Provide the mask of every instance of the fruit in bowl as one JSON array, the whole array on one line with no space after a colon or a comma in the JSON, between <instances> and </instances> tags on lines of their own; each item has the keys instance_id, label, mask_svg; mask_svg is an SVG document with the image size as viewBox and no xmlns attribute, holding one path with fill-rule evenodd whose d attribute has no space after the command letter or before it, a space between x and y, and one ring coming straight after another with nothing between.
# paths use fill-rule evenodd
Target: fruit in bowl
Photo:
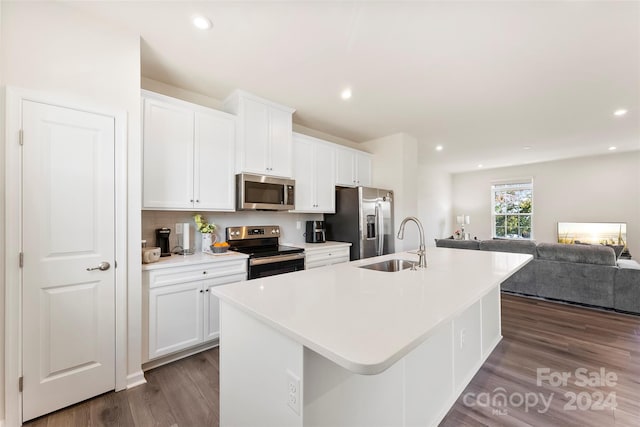
<instances>
[{"instance_id":1,"label":"fruit in bowl","mask_svg":"<svg viewBox=\"0 0 640 427\"><path fill-rule=\"evenodd\" d=\"M217 242L210 246L211 251L214 253L224 253L228 251L229 245L227 242Z\"/></svg>"}]
</instances>

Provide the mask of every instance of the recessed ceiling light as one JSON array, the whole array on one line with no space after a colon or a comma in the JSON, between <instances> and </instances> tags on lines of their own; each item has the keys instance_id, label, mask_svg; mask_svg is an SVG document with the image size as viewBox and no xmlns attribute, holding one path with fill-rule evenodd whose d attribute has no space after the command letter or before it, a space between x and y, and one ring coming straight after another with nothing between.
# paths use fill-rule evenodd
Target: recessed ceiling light
<instances>
[{"instance_id":1,"label":"recessed ceiling light","mask_svg":"<svg viewBox=\"0 0 640 427\"><path fill-rule=\"evenodd\" d=\"M607 149L610 151L613 151L617 149L617 147L615 146L611 146Z\"/></svg>"},{"instance_id":2,"label":"recessed ceiling light","mask_svg":"<svg viewBox=\"0 0 640 427\"><path fill-rule=\"evenodd\" d=\"M444 147L441 145L437 145L435 148L436 151L442 151Z\"/></svg>"},{"instance_id":3,"label":"recessed ceiling light","mask_svg":"<svg viewBox=\"0 0 640 427\"><path fill-rule=\"evenodd\" d=\"M195 16L194 16L192 21L194 26L199 29L200 29L204 30L212 28L212 24L211 20L203 16L199 15Z\"/></svg>"},{"instance_id":4,"label":"recessed ceiling light","mask_svg":"<svg viewBox=\"0 0 640 427\"><path fill-rule=\"evenodd\" d=\"M483 164L478 164L477 167L479 168L483 168Z\"/></svg>"},{"instance_id":5,"label":"recessed ceiling light","mask_svg":"<svg viewBox=\"0 0 640 427\"><path fill-rule=\"evenodd\" d=\"M525 146L524 145L523 150L529 150L533 148L530 146Z\"/></svg>"},{"instance_id":6,"label":"recessed ceiling light","mask_svg":"<svg viewBox=\"0 0 640 427\"><path fill-rule=\"evenodd\" d=\"M345 88L341 93L341 98L344 100L350 99L352 96L352 92L350 88Z\"/></svg>"},{"instance_id":7,"label":"recessed ceiling light","mask_svg":"<svg viewBox=\"0 0 640 427\"><path fill-rule=\"evenodd\" d=\"M613 113L615 117L616 116L623 116L627 114L628 112L628 110L624 109L618 109Z\"/></svg>"}]
</instances>

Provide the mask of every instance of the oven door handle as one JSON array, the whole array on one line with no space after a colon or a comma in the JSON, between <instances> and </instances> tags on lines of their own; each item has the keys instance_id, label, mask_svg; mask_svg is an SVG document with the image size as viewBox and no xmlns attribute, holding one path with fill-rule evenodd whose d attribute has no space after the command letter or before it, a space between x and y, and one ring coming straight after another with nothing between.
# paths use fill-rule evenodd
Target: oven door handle
<instances>
[{"instance_id":1,"label":"oven door handle","mask_svg":"<svg viewBox=\"0 0 640 427\"><path fill-rule=\"evenodd\" d=\"M254 266L286 261L302 259L305 257L304 253L295 253L297 254L279 255L259 258L249 259L249 266Z\"/></svg>"}]
</instances>

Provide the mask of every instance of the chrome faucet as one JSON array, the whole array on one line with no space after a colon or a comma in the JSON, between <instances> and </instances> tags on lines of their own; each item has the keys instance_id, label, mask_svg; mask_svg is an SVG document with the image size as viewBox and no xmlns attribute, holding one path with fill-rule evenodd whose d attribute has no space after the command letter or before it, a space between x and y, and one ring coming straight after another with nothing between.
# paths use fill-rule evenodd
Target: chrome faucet
<instances>
[{"instance_id":1,"label":"chrome faucet","mask_svg":"<svg viewBox=\"0 0 640 427\"><path fill-rule=\"evenodd\" d=\"M410 220L416 223L419 229L420 235L420 245L417 253L419 257L418 267L422 269L427 267L426 254L425 242L424 237L424 231L421 223L416 217L411 216L407 217L401 222L397 236L397 238L402 240L404 237L404 232L405 224Z\"/></svg>"}]
</instances>

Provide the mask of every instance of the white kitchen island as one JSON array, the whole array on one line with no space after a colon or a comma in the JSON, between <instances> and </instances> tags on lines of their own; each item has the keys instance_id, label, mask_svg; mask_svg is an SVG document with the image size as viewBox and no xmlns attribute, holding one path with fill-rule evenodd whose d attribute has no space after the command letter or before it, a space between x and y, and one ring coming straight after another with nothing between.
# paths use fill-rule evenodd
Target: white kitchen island
<instances>
[{"instance_id":1,"label":"white kitchen island","mask_svg":"<svg viewBox=\"0 0 640 427\"><path fill-rule=\"evenodd\" d=\"M427 270L388 272L375 271L358 267L394 257L417 262L417 254L401 253L217 287L213 291L220 298L221 320L220 358L220 396L221 426L422 426L437 425L500 340L500 283L528 262L530 255L437 248L427 248Z\"/></svg>"}]
</instances>

